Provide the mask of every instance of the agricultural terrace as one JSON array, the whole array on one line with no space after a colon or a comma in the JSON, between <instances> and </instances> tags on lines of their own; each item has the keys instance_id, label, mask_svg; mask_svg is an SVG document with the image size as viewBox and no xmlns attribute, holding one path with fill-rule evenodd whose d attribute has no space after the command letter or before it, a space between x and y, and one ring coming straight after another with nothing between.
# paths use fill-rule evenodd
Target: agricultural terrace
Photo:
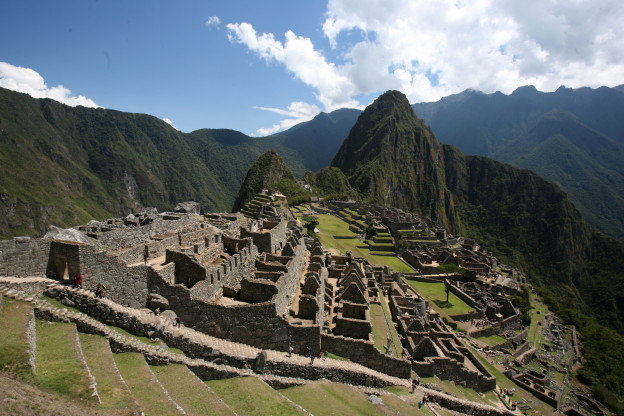
<instances>
[{"instance_id":1,"label":"agricultural terrace","mask_svg":"<svg viewBox=\"0 0 624 416\"><path fill-rule=\"evenodd\" d=\"M449 293L448 302L446 301L447 295L445 289L444 283L440 282L425 282L413 280L405 280L412 287L421 295L430 301L432 308L444 315L463 315L475 310L452 293Z\"/></svg>"},{"instance_id":2,"label":"agricultural terrace","mask_svg":"<svg viewBox=\"0 0 624 416\"><path fill-rule=\"evenodd\" d=\"M323 245L327 248L343 255L348 251L352 252L354 256L363 257L372 264L383 266L388 266L395 271L413 273L414 269L397 257L391 253L377 254L369 249L357 238L357 234L349 230L349 224L336 216L323 214L313 214L319 221L318 227L319 232L317 236ZM293 208L293 213L300 219L307 214L307 206Z\"/></svg>"}]
</instances>

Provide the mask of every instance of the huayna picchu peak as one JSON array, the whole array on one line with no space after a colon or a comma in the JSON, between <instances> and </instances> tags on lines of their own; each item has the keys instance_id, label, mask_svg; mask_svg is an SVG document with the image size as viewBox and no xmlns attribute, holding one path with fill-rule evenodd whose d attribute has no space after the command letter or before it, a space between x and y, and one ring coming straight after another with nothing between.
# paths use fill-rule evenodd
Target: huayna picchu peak
<instances>
[{"instance_id":1,"label":"huayna picchu peak","mask_svg":"<svg viewBox=\"0 0 624 416\"><path fill-rule=\"evenodd\" d=\"M388 91L377 99L361 114L333 160L331 165L341 169L349 179L352 186L369 202L382 205L393 206L416 212L431 218L452 231L459 231L459 221L451 196L446 187L444 158L442 145L436 140L431 131L422 121L416 117L405 95L397 91Z\"/></svg>"}]
</instances>

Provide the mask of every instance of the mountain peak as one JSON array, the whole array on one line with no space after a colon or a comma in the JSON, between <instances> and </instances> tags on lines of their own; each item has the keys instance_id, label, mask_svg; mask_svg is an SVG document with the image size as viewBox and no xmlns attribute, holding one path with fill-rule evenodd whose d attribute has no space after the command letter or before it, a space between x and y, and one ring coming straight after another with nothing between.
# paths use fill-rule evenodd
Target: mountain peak
<instances>
[{"instance_id":1,"label":"mountain peak","mask_svg":"<svg viewBox=\"0 0 624 416\"><path fill-rule=\"evenodd\" d=\"M395 206L420 213L454 229L457 223L452 204L446 194L444 179L444 159L441 145L433 135L431 131L414 113L405 95L397 91L388 91L379 97L365 109L347 137L333 160L332 165L341 169L348 178L352 186L374 204Z\"/></svg>"}]
</instances>

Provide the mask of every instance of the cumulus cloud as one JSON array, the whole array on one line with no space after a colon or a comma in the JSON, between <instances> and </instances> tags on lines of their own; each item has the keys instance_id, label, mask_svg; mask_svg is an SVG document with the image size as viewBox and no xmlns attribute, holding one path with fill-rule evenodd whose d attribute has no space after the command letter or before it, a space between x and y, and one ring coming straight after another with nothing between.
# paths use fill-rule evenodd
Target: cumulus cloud
<instances>
[{"instance_id":1,"label":"cumulus cloud","mask_svg":"<svg viewBox=\"0 0 624 416\"><path fill-rule=\"evenodd\" d=\"M221 21L219 17L217 16L211 16L206 20L205 25L206 27L215 26L219 26L221 23Z\"/></svg>"},{"instance_id":2,"label":"cumulus cloud","mask_svg":"<svg viewBox=\"0 0 624 416\"><path fill-rule=\"evenodd\" d=\"M273 134L277 132L285 130L297 124L308 121L318 114L321 110L315 105L302 102L294 102L289 105L287 110L276 108L255 106L252 108L273 112L289 118L282 120L278 123L268 128L259 128L255 134L257 136L265 136Z\"/></svg>"},{"instance_id":3,"label":"cumulus cloud","mask_svg":"<svg viewBox=\"0 0 624 416\"><path fill-rule=\"evenodd\" d=\"M171 119L167 118L162 118L163 121L168 124L172 127L177 129L174 125Z\"/></svg>"},{"instance_id":4,"label":"cumulus cloud","mask_svg":"<svg viewBox=\"0 0 624 416\"><path fill-rule=\"evenodd\" d=\"M569 87L613 85L621 84L624 64L624 2L617 0L527 0L523 2L488 0L440 0L435 2L422 0L393 0L366 2L355 0L329 0L322 30L330 46L338 57L332 62L312 40L287 31L282 42L271 33L258 34L250 23L227 24L229 41L244 45L263 60L280 63L297 79L313 88L319 101L326 111L359 105L355 97L396 88L406 93L411 102L430 101L470 88L488 92L500 91L508 93L520 86L531 84L542 90L551 91L564 84Z\"/></svg>"},{"instance_id":5,"label":"cumulus cloud","mask_svg":"<svg viewBox=\"0 0 624 416\"><path fill-rule=\"evenodd\" d=\"M0 62L0 87L6 88L11 90L28 94L35 98L49 98L70 106L99 107L95 102L81 95L77 96L72 96L70 90L60 85L53 87L48 87L41 75L32 69L12 65L4 62Z\"/></svg>"}]
</instances>

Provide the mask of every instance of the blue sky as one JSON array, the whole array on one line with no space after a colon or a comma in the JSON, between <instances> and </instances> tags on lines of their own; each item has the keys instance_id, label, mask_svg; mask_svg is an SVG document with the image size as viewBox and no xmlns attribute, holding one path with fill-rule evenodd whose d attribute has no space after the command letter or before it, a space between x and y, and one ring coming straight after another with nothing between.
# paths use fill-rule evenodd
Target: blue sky
<instances>
[{"instance_id":1,"label":"blue sky","mask_svg":"<svg viewBox=\"0 0 624 416\"><path fill-rule=\"evenodd\" d=\"M232 128L248 134L263 135L287 128L320 112L345 107L363 107L386 89L398 89L407 94L411 102L432 101L468 88L509 93L521 85L532 84L547 92L561 85L572 87L624 84L624 6L620 0L587 0L468 1L375 0L285 1L96 1L4 0L0 21L0 86L75 104L92 105L167 118L182 132L203 128Z\"/></svg>"}]
</instances>

